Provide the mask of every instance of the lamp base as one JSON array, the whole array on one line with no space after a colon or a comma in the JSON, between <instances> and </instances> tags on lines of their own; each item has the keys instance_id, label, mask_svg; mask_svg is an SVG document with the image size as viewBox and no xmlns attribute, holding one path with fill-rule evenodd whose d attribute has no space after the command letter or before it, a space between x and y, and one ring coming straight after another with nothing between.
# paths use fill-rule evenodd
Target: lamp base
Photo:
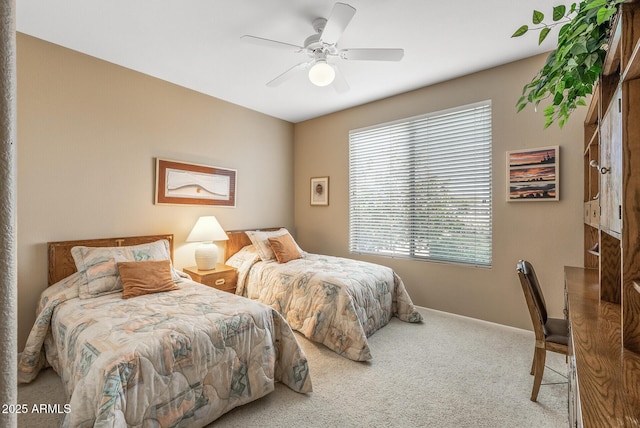
<instances>
[{"instance_id":1,"label":"lamp base","mask_svg":"<svg viewBox=\"0 0 640 428\"><path fill-rule=\"evenodd\" d=\"M218 261L218 257L219 253L218 248L216 244L212 242L208 243L204 243L198 246L195 251L195 259L198 270L214 270Z\"/></svg>"}]
</instances>

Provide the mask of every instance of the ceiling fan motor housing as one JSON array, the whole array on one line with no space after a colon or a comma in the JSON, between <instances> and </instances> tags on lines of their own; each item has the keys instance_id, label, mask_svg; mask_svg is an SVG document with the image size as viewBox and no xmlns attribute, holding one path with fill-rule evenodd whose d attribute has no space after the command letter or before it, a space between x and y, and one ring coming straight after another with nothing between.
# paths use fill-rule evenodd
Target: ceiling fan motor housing
<instances>
[{"instance_id":1,"label":"ceiling fan motor housing","mask_svg":"<svg viewBox=\"0 0 640 428\"><path fill-rule=\"evenodd\" d=\"M336 45L331 45L321 40L322 33L325 27L327 20L323 18L318 18L313 21L313 26L317 33L306 38L304 42L304 48L309 55L318 59L320 55L325 58L329 55L336 56L338 53Z\"/></svg>"},{"instance_id":2,"label":"ceiling fan motor housing","mask_svg":"<svg viewBox=\"0 0 640 428\"><path fill-rule=\"evenodd\" d=\"M326 25L327 21L327 19L323 18L316 18L312 23L312 25L315 31L319 34L323 31Z\"/></svg>"},{"instance_id":3,"label":"ceiling fan motor housing","mask_svg":"<svg viewBox=\"0 0 640 428\"><path fill-rule=\"evenodd\" d=\"M320 34L313 34L305 39L304 44L304 48L310 50L314 50L322 47L323 45L321 41L320 40Z\"/></svg>"}]
</instances>

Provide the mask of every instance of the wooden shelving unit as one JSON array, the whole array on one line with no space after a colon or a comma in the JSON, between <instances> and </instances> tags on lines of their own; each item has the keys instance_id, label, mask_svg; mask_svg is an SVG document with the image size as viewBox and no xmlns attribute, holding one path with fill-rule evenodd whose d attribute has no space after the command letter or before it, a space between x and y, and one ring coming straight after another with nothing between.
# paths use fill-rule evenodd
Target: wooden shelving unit
<instances>
[{"instance_id":1,"label":"wooden shelving unit","mask_svg":"<svg viewBox=\"0 0 640 428\"><path fill-rule=\"evenodd\" d=\"M565 282L567 290L569 310L569 318L572 328L572 340L570 346L572 372L570 376L570 427L637 427L640 420L640 393L637 389L640 385L640 354L625 350L622 344L621 325L620 321L621 311L620 305L601 300L599 296L598 270L567 267L565 271Z\"/></svg>"},{"instance_id":2,"label":"wooden shelving unit","mask_svg":"<svg viewBox=\"0 0 640 428\"><path fill-rule=\"evenodd\" d=\"M569 320L571 326L570 363L570 426L600 427L605 426L640 427L640 199L640 121L640 2L626 2L621 4L615 20L604 66L584 123L584 269L567 268L565 280Z\"/></svg>"},{"instance_id":3,"label":"wooden shelving unit","mask_svg":"<svg viewBox=\"0 0 640 428\"><path fill-rule=\"evenodd\" d=\"M585 146L584 155L584 169L585 173L584 188L584 246L585 250L584 263L585 267L594 268L598 267L599 263L599 240L598 233L600 209L599 206L599 174L596 168L591 167L591 162L599 162L599 129L598 124L599 110L598 112L600 90L599 86L596 86L593 97L586 116L584 128L584 142Z\"/></svg>"}]
</instances>

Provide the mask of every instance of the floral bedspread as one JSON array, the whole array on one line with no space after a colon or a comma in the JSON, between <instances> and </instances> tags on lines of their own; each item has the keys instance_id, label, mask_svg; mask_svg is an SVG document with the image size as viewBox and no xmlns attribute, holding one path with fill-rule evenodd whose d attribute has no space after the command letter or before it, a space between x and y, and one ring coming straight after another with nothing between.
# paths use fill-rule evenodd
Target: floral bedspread
<instances>
[{"instance_id":1,"label":"floral bedspread","mask_svg":"<svg viewBox=\"0 0 640 428\"><path fill-rule=\"evenodd\" d=\"M295 391L305 393L312 390L307 360L291 329L276 311L259 303L186 280L179 283L180 290L125 299L118 293L87 299L79 299L77 287L72 283L54 285L43 292L39 306L39 314L24 351L19 358L18 377L20 382L29 382L35 378L39 370L48 363L60 374L69 400L70 411L65 417L63 426L121 427L126 426L204 426L235 407L254 400L274 391L274 381L281 381Z\"/></svg>"},{"instance_id":2,"label":"floral bedspread","mask_svg":"<svg viewBox=\"0 0 640 428\"><path fill-rule=\"evenodd\" d=\"M367 339L373 333L387 324L393 315L406 322L421 322L423 317L416 310L399 276L391 268L366 262L343 258L306 253L303 258L280 264L275 261L264 262L255 257L240 264L237 293L270 305L283 315L291 327L313 341L321 343L339 354L356 361L364 361L372 358Z\"/></svg>"}]
</instances>

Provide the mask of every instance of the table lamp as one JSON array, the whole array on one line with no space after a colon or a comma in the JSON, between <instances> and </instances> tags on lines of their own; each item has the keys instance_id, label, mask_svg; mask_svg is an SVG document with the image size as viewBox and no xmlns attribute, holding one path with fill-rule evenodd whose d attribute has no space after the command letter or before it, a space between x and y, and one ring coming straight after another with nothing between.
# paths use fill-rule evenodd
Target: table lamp
<instances>
[{"instance_id":1,"label":"table lamp","mask_svg":"<svg viewBox=\"0 0 640 428\"><path fill-rule=\"evenodd\" d=\"M197 221L187 238L186 242L202 242L195 250L195 259L198 270L214 270L218 261L219 252L217 246L213 241L221 241L229 239L217 220L215 216L202 216Z\"/></svg>"}]
</instances>

